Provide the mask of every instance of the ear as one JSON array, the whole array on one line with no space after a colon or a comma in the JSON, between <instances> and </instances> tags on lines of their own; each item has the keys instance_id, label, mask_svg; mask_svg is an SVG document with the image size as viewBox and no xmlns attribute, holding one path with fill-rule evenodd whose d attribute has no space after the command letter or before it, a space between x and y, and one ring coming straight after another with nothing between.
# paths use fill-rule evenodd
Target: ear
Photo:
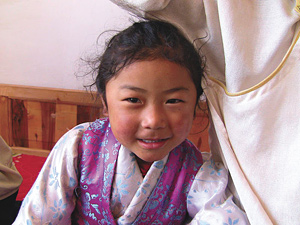
<instances>
[{"instance_id":1,"label":"ear","mask_svg":"<svg viewBox=\"0 0 300 225\"><path fill-rule=\"evenodd\" d=\"M103 108L102 112L104 116L107 116L108 118L108 111L106 101L105 102L104 98L102 94L101 97L100 97Z\"/></svg>"}]
</instances>

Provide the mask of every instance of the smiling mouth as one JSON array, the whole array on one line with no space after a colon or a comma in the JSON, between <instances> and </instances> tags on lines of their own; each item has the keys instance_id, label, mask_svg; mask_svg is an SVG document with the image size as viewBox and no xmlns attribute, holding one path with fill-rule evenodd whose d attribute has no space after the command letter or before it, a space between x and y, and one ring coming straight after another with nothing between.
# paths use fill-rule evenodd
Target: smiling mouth
<instances>
[{"instance_id":1,"label":"smiling mouth","mask_svg":"<svg viewBox=\"0 0 300 225\"><path fill-rule=\"evenodd\" d=\"M142 141L146 143L156 143L161 142L166 140L168 139L159 139L155 140L143 139L139 139Z\"/></svg>"},{"instance_id":2,"label":"smiling mouth","mask_svg":"<svg viewBox=\"0 0 300 225\"><path fill-rule=\"evenodd\" d=\"M138 139L139 142L141 147L145 149L151 150L158 149L159 149L164 146L167 142L169 138L164 138L166 139Z\"/></svg>"}]
</instances>

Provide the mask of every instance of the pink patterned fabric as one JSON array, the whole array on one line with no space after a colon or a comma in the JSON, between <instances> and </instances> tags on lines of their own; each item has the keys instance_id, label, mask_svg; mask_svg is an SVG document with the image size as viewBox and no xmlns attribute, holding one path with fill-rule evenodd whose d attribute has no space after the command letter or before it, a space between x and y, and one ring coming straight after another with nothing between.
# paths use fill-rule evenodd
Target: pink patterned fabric
<instances>
[{"instance_id":1,"label":"pink patterned fabric","mask_svg":"<svg viewBox=\"0 0 300 225\"><path fill-rule=\"evenodd\" d=\"M73 213L73 224L91 224L97 222L100 224L116 224L115 220L110 209L110 199L112 186L120 144L116 139L112 133L108 119L102 119L95 122L85 131L79 145L79 187L76 191L78 195L76 207ZM195 177L203 162L201 154L190 142L184 141L183 143L171 151L168 160L156 185L148 200L140 213L133 224L180 224L186 219L187 209L187 196Z\"/></svg>"}]
</instances>

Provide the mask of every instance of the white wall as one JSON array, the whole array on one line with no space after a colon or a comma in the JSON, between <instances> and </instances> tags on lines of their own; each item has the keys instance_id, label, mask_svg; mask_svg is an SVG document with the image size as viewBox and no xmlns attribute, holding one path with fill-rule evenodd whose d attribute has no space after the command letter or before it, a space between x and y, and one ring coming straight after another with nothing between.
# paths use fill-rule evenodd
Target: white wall
<instances>
[{"instance_id":1,"label":"white wall","mask_svg":"<svg viewBox=\"0 0 300 225\"><path fill-rule=\"evenodd\" d=\"M111 29L122 29L130 24L128 13L107 0L89 0L85 1L79 0L0 0L0 83L26 85L44 87L64 88L73 89L83 89L83 84L88 82L81 79L76 78L75 74L82 68L77 66L81 57L91 54L94 49L98 37L101 32Z\"/></svg>"}]
</instances>

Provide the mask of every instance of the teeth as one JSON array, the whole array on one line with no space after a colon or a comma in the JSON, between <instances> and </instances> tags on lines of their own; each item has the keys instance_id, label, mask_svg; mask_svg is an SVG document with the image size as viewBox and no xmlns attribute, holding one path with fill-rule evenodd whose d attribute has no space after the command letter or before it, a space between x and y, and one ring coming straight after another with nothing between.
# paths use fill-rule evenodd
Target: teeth
<instances>
[{"instance_id":1,"label":"teeth","mask_svg":"<svg viewBox=\"0 0 300 225\"><path fill-rule=\"evenodd\" d=\"M147 140L143 139L142 141L146 143L154 143L162 141L160 140Z\"/></svg>"}]
</instances>

